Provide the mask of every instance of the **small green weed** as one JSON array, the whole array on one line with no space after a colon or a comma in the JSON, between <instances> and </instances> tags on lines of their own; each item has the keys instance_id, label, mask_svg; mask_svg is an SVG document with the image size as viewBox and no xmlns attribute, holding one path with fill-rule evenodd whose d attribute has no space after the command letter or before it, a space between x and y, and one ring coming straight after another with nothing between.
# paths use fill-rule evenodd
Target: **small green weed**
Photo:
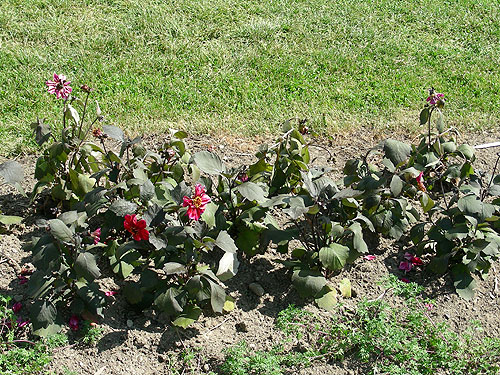
<instances>
[{"instance_id":1,"label":"small green weed","mask_svg":"<svg viewBox=\"0 0 500 375\"><path fill-rule=\"evenodd\" d=\"M175 353L169 353L167 360L167 365L168 373L172 375L215 375L215 373L211 371L207 371L204 364L205 360L199 348L186 348L177 354Z\"/></svg>"},{"instance_id":2,"label":"small green weed","mask_svg":"<svg viewBox=\"0 0 500 375\"><path fill-rule=\"evenodd\" d=\"M365 363L370 364L372 374L381 373L395 375L419 375L440 373L453 374L497 374L500 369L500 339L484 337L481 328L474 323L469 330L461 334L454 333L443 323L434 323L427 312L433 305L419 296L422 290L417 284L401 282L392 276L383 282L392 289L394 294L404 297L404 305L397 307L391 307L381 299L360 302L355 310L346 310L346 312L333 314L330 319L320 318L292 306L281 312L277 320L277 325L288 335L294 335L298 339L306 337L311 348L307 354L311 358L320 358L332 361L355 357Z\"/></svg>"},{"instance_id":3,"label":"small green weed","mask_svg":"<svg viewBox=\"0 0 500 375\"><path fill-rule=\"evenodd\" d=\"M16 316L17 311L21 310L22 305L17 303L10 307L11 299L9 296L5 297L0 295L0 374L19 375L30 375L41 374L46 365L51 361L51 349L68 344L67 337L61 334L54 335L40 341L34 342L27 339L27 322L20 319Z\"/></svg>"},{"instance_id":4,"label":"small green weed","mask_svg":"<svg viewBox=\"0 0 500 375\"><path fill-rule=\"evenodd\" d=\"M226 375L279 375L283 374L284 369L296 367L301 364L308 363L306 355L298 353L287 353L279 346L274 347L271 351L254 351L248 347L247 343L243 341L238 344L226 350L226 358L220 369L221 374Z\"/></svg>"},{"instance_id":5,"label":"small green weed","mask_svg":"<svg viewBox=\"0 0 500 375\"><path fill-rule=\"evenodd\" d=\"M100 339L102 338L104 331L105 330L101 327L97 326L92 326L91 327L90 322L86 321L83 323L82 330L82 335L81 341L84 345L91 346L95 346Z\"/></svg>"}]
</instances>

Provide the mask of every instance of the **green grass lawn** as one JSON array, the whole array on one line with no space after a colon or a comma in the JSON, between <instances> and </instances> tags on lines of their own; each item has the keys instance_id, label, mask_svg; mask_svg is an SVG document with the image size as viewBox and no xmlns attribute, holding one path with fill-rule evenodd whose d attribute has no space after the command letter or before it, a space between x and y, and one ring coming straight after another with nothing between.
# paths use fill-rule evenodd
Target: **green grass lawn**
<instances>
[{"instance_id":1,"label":"green grass lawn","mask_svg":"<svg viewBox=\"0 0 500 375\"><path fill-rule=\"evenodd\" d=\"M76 88L85 82L97 90L95 95L109 121L132 132L162 131L169 126L195 131L224 130L249 134L274 130L282 119L295 116L308 117L319 127L326 131L363 125L404 126L417 121L418 110L426 96L426 89L432 85L445 94L448 101L447 116L454 124L476 128L492 126L500 122L500 8L497 0L451 1L341 0L72 0L1 0L0 8L0 152L10 152L32 143L28 124L39 116L55 123L59 102L47 93L44 83L54 72L66 75Z\"/></svg>"}]
</instances>

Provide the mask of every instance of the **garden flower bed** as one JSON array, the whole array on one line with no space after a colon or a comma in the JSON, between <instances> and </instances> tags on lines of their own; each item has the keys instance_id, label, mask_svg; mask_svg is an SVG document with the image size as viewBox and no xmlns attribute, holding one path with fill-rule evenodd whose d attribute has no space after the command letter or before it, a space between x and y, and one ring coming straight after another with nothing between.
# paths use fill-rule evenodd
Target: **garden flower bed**
<instances>
[{"instance_id":1,"label":"garden flower bed","mask_svg":"<svg viewBox=\"0 0 500 375\"><path fill-rule=\"evenodd\" d=\"M190 137L184 131L173 131L161 137L130 138L117 127L108 125L97 103L91 111L89 86L81 86L82 101L75 100L67 77L54 75L54 81L47 81L48 91L63 103L63 123L60 132L39 120L33 124L37 142L45 149L39 157L2 163L1 174L11 186L1 186L4 233L0 239L2 294L14 296L13 311L26 329L15 334L47 337L66 330L70 344L56 350L50 368L55 372L107 374L229 373L236 367L252 366L254 373L374 373L379 365L392 370L418 367L417 354L434 369L444 369L451 364L461 371L479 372L484 364L476 363L480 348L489 348L483 333L476 331L468 340L467 363L460 362L461 346L448 353L438 342L462 342L440 327L442 321L460 335L477 319L489 337L498 337L498 292L496 263L500 245L497 225L500 189L495 150L489 149L475 153L471 144L489 141L485 134L466 137L469 144L461 144L462 137L446 127L442 115L444 96L432 90L419 118L425 134L405 142L404 135L361 133L322 139L301 118L283 122L283 132L274 142ZM369 335L372 321L387 323L386 313L406 318L397 321L427 343L424 349L407 337L392 336L378 342L350 335L358 329ZM339 326L338 322L324 329L306 324L315 319L326 323L337 315L350 322L344 331L327 331ZM500 346L494 340L490 354L487 371L495 371ZM389 351L399 344L413 349L402 358ZM305 318L289 305L302 306L316 318ZM387 330L399 330L398 326L387 326ZM395 340L391 348L382 345ZM238 362L243 355L251 359Z\"/></svg>"}]
</instances>

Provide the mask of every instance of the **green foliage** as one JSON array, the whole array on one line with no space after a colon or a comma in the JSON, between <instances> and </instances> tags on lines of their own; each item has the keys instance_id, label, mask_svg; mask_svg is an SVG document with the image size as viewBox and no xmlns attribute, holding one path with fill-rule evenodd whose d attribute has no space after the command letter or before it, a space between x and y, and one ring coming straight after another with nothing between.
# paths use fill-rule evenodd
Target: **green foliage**
<instances>
[{"instance_id":1,"label":"green foliage","mask_svg":"<svg viewBox=\"0 0 500 375\"><path fill-rule=\"evenodd\" d=\"M83 325L82 330L82 335L81 341L84 345L91 346L91 347L96 345L102 337L104 333L104 329L103 328L96 325L92 326L89 322L85 321Z\"/></svg>"},{"instance_id":2,"label":"green foliage","mask_svg":"<svg viewBox=\"0 0 500 375\"><path fill-rule=\"evenodd\" d=\"M28 334L28 325L17 317L14 312L11 305L11 298L0 295L0 374L25 375L34 375L42 373L45 367L51 360L51 349L67 344L67 337L63 335L58 335L50 336L41 341L34 342L27 340Z\"/></svg>"},{"instance_id":3,"label":"green foliage","mask_svg":"<svg viewBox=\"0 0 500 375\"><path fill-rule=\"evenodd\" d=\"M428 313L429 304L424 304L415 285L409 284L390 278L388 282L393 292L406 298L404 303L392 308L381 299L359 302L355 309L341 309L327 318L308 313L294 306L289 307L280 313L276 323L288 336L294 336L300 342L306 340L309 348L305 356L314 359L341 361L355 357L366 365L369 374L408 374L417 375L441 373L452 374L493 374L500 370L500 340L496 338L482 337L480 329L474 328L460 334L453 333L445 324L433 322Z\"/></svg>"},{"instance_id":4,"label":"green foliage","mask_svg":"<svg viewBox=\"0 0 500 375\"><path fill-rule=\"evenodd\" d=\"M243 341L238 344L229 348L225 352L225 359L219 370L222 375L281 375L287 373L285 370L307 365L307 356L297 353L285 353L283 349L278 346L269 351L255 351L250 349L246 343Z\"/></svg>"},{"instance_id":5,"label":"green foliage","mask_svg":"<svg viewBox=\"0 0 500 375\"><path fill-rule=\"evenodd\" d=\"M187 348L178 353L169 353L166 359L167 364L166 367L168 369L168 373L174 375L215 375L215 373L211 371L205 372L203 364L205 360L199 348Z\"/></svg>"}]
</instances>

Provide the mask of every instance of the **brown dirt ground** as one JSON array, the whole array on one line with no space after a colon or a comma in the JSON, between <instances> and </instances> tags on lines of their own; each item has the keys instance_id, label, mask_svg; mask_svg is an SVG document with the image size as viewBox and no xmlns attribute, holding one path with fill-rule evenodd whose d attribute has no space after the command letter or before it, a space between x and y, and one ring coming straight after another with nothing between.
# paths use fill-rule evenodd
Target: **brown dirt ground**
<instances>
[{"instance_id":1,"label":"brown dirt ground","mask_svg":"<svg viewBox=\"0 0 500 375\"><path fill-rule=\"evenodd\" d=\"M215 369L223 358L223 350L243 340L254 350L269 349L285 337L274 325L278 313L292 303L322 314L313 305L301 300L290 286L290 276L282 266L274 261L279 255L271 251L241 264L238 275L227 283L227 290L236 300L236 309L225 315L203 316L187 330L175 331L163 316L150 311L140 314L133 312L119 296L110 297L110 304L105 313L106 317L100 325L105 330L102 339L93 348L74 346L57 350L47 373L60 375L70 370L77 374L108 375L126 375L171 374L176 364L176 355L186 348L197 348L200 354L194 367L179 373L196 374ZM466 330L471 320L479 320L489 336L500 336L500 294L496 285L500 267L497 263L487 281L480 281L474 301L467 303L454 294L450 278L432 278L420 273L411 275L411 280L424 284L426 295L435 300L432 316L436 322L446 321L455 332ZM24 216L26 221L0 236L0 294L14 296L19 300L25 300L25 285L19 285L17 275L22 265L30 262L30 253L24 247L36 231L34 223L37 216L32 206L14 190L5 185L0 187L0 203L3 214ZM397 268L402 252L394 242L383 241L374 252L377 256L375 261L358 260L343 271L334 282L347 276L358 296L343 303L353 305L362 298L376 298L384 291L376 282L389 273L400 274ZM329 165L339 172L347 159L358 156L385 138L394 137L409 141L411 137L367 130L351 134L341 134L320 141L320 145L328 148L335 158ZM263 139L240 139L221 136L187 140L191 150L215 148L228 164L250 163L254 152ZM316 363L312 367L296 370L295 374L364 374L368 368L352 362L342 363ZM498 149L477 151L476 169L492 170ZM460 141L475 144L497 141L500 137L499 133L487 132L460 137ZM18 159L26 168L25 190L29 191L34 185L33 175L35 155ZM316 165L325 165L329 155L323 148L311 146ZM265 290L264 296L258 297L247 288L251 282L259 282ZM148 145L161 144L161 137L149 137L145 141ZM104 279L103 288L110 289L119 287L110 279ZM246 324L246 333L236 328L242 321ZM72 332L68 332L71 341L74 337Z\"/></svg>"}]
</instances>

